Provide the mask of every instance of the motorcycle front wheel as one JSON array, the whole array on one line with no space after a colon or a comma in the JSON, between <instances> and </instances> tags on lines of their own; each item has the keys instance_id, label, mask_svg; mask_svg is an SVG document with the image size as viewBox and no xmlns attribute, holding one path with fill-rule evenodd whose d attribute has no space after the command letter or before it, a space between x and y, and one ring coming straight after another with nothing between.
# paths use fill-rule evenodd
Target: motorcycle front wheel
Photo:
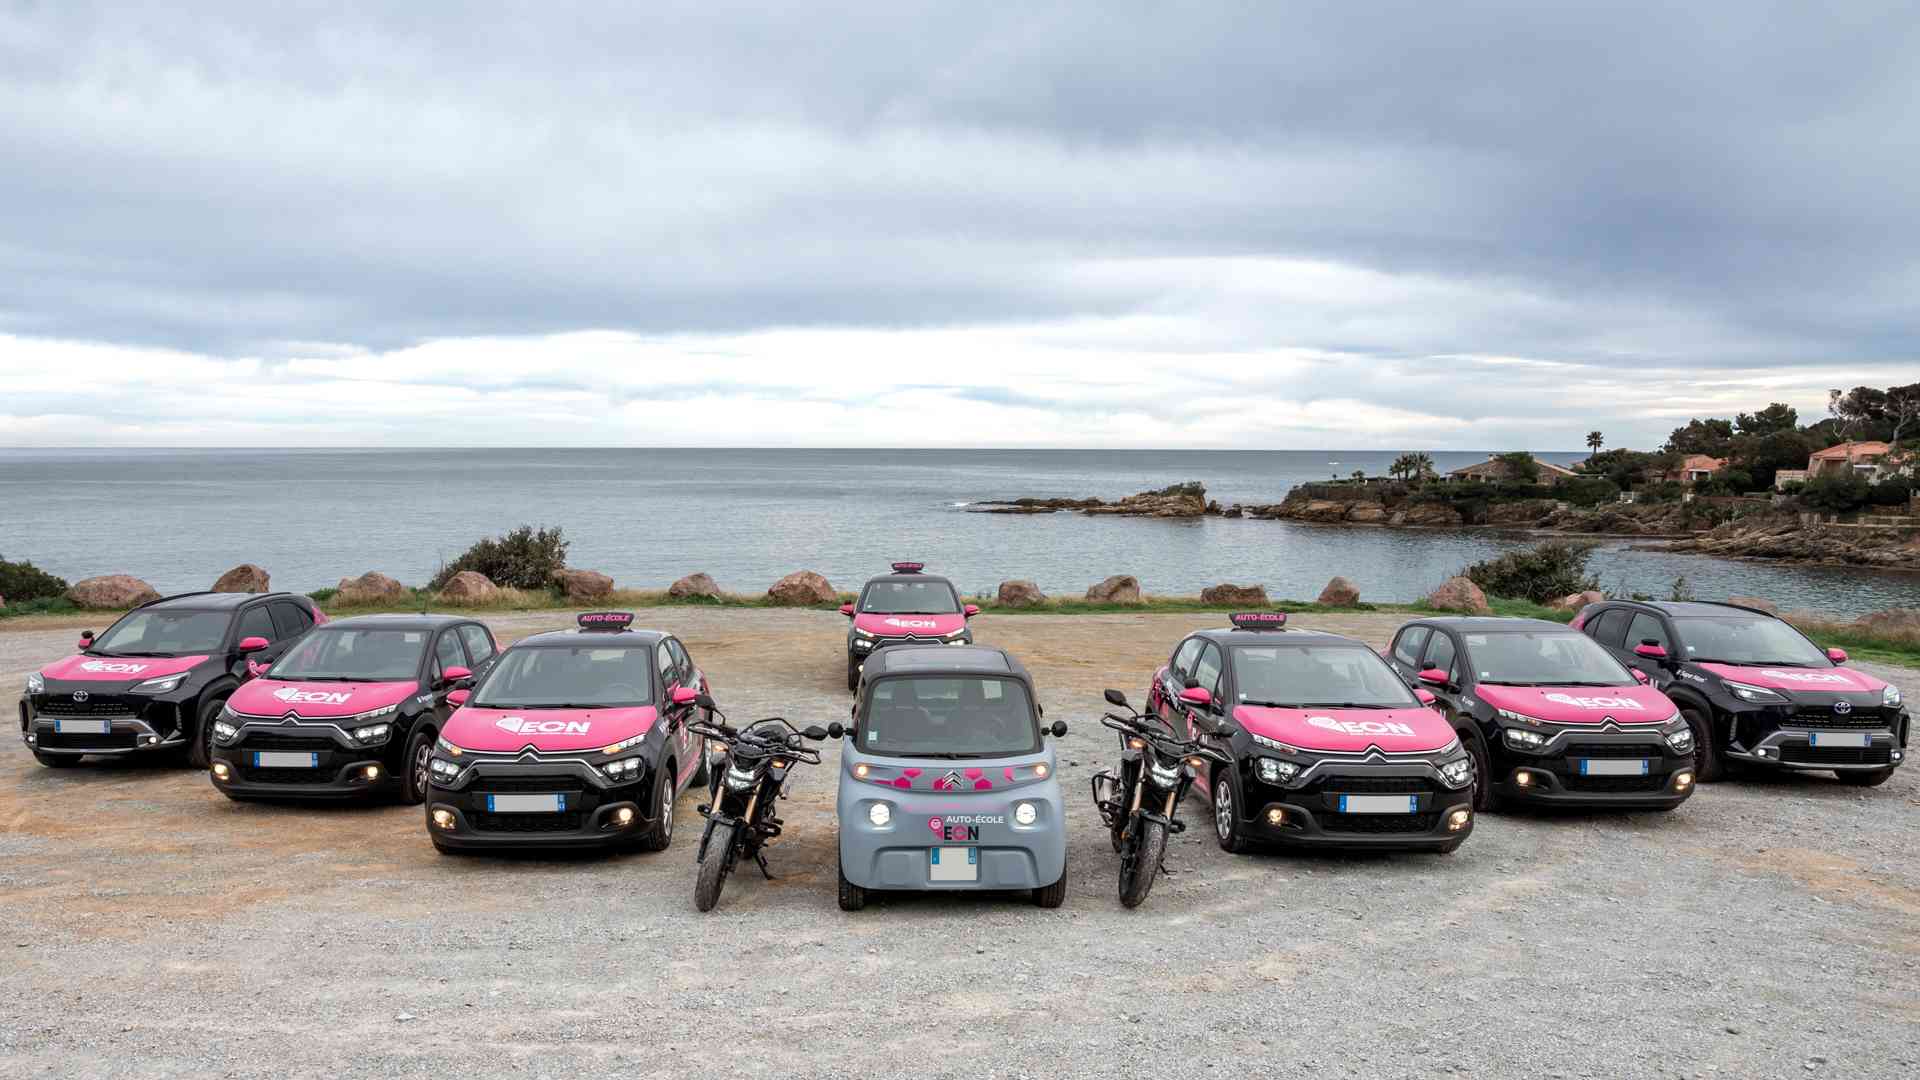
<instances>
[{"instance_id":1,"label":"motorcycle front wheel","mask_svg":"<svg viewBox=\"0 0 1920 1080\"><path fill-rule=\"evenodd\" d=\"M704 861L700 864L695 893L696 907L700 912L710 911L717 905L732 863L735 826L731 824L715 825L709 840Z\"/></svg>"},{"instance_id":2,"label":"motorcycle front wheel","mask_svg":"<svg viewBox=\"0 0 1920 1080\"><path fill-rule=\"evenodd\" d=\"M1119 882L1119 898L1124 907L1133 908L1144 902L1150 892L1163 858L1167 839L1166 825L1154 820L1142 820L1138 836L1134 843L1133 858L1123 861Z\"/></svg>"}]
</instances>

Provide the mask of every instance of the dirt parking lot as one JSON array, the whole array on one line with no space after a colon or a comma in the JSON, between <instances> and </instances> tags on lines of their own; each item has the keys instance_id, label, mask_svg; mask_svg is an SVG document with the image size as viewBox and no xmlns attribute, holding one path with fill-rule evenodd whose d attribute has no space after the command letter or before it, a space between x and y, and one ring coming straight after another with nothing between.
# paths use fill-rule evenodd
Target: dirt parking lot
<instances>
[{"instance_id":1,"label":"dirt parking lot","mask_svg":"<svg viewBox=\"0 0 1920 1080\"><path fill-rule=\"evenodd\" d=\"M1147 906L1127 912L1115 900L1115 863L1084 784L1113 754L1096 719L1103 686L1139 691L1177 637L1217 615L983 617L979 640L1012 648L1032 667L1050 718L1072 725L1059 753L1072 811L1067 906L1044 912L1019 899L898 896L845 915L834 902L833 752L795 785L769 883L746 866L711 915L693 910L692 828L665 854L566 858L442 858L428 845L419 809L233 805L185 768L116 765L44 770L14 738L0 763L0 1076L1062 1076L1911 1077L1920 1073L1920 773L1907 768L1880 789L1853 789L1816 775L1711 785L1674 814L1492 816L1455 855L1227 856L1214 845L1198 801ZM639 616L684 637L734 721L780 712L802 725L845 716L841 618L833 613L671 608ZM65 628L0 632L0 676L16 689L27 671L73 647ZM1385 642L1398 616L1301 617L1299 622ZM560 613L490 619L504 640L571 621ZM1862 665L1916 692L1920 672Z\"/></svg>"}]
</instances>

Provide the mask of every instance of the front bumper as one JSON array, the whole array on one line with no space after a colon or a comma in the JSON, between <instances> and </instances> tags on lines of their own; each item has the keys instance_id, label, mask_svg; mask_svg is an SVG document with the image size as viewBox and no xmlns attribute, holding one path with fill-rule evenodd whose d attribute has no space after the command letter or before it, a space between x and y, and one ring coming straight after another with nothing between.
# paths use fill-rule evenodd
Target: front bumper
<instances>
[{"instance_id":1,"label":"front bumper","mask_svg":"<svg viewBox=\"0 0 1920 1080\"><path fill-rule=\"evenodd\" d=\"M1749 705L1721 709L1727 722L1728 738L1724 756L1752 765L1796 771L1871 771L1903 764L1912 723L1905 707L1886 707L1873 700L1874 695L1820 695L1798 692L1792 705ZM1843 713L1834 711L1843 701L1849 711Z\"/></svg>"},{"instance_id":2,"label":"front bumper","mask_svg":"<svg viewBox=\"0 0 1920 1080\"><path fill-rule=\"evenodd\" d=\"M21 697L17 705L22 742L36 752L51 756L130 756L144 752L177 748L184 745L178 705L161 697L150 698L108 693L93 693L85 703L72 702L69 692L57 692Z\"/></svg>"},{"instance_id":3,"label":"front bumper","mask_svg":"<svg viewBox=\"0 0 1920 1080\"><path fill-rule=\"evenodd\" d=\"M1491 750L1496 792L1504 799L1546 806L1659 810L1678 806L1694 793L1694 752L1675 753L1658 732L1631 731L1623 732L1567 732L1557 737L1544 755L1517 752L1502 744ZM1641 763L1642 772L1621 774L1616 763Z\"/></svg>"},{"instance_id":4,"label":"front bumper","mask_svg":"<svg viewBox=\"0 0 1920 1080\"><path fill-rule=\"evenodd\" d=\"M1355 849L1430 850L1449 846L1470 836L1474 826L1470 789L1446 789L1433 766L1423 761L1380 765L1322 764L1311 782L1300 788L1273 787L1244 776L1245 803L1252 812L1250 821L1242 823L1252 838L1281 846ZM1364 813L1341 809L1357 805L1352 796L1412 797L1411 813Z\"/></svg>"},{"instance_id":5,"label":"front bumper","mask_svg":"<svg viewBox=\"0 0 1920 1080\"><path fill-rule=\"evenodd\" d=\"M909 891L1007 891L1042 888L1058 882L1065 872L1066 846L1063 796L1057 779L984 793L892 790L843 776L838 799L840 869L849 882L867 889ZM933 851L970 848L974 880L936 880L933 873ZM977 830L971 838L944 837L930 828L935 818L948 825L966 825ZM1021 802L1035 805L1035 823L1024 826L1015 823L1014 807ZM874 826L869 813L874 803L887 803L891 817L885 826Z\"/></svg>"},{"instance_id":6,"label":"front bumper","mask_svg":"<svg viewBox=\"0 0 1920 1080\"><path fill-rule=\"evenodd\" d=\"M376 797L397 789L401 777L394 759L401 738L397 726L386 743L369 746L359 745L333 724L311 723L290 724L276 720L268 722L247 721L239 724L240 734L232 744L213 744L210 755L210 779L217 789L228 795L252 798L337 800ZM262 754L291 755L280 763L308 754L313 764L304 767L276 764L273 758L261 759Z\"/></svg>"},{"instance_id":7,"label":"front bumper","mask_svg":"<svg viewBox=\"0 0 1920 1080\"><path fill-rule=\"evenodd\" d=\"M859 663L882 648L900 646L925 646L970 645L974 642L970 628L959 636L950 639L936 636L922 637L909 635L866 638L855 636L849 637L847 646L849 663Z\"/></svg>"},{"instance_id":8,"label":"front bumper","mask_svg":"<svg viewBox=\"0 0 1920 1080\"><path fill-rule=\"evenodd\" d=\"M448 848L487 850L613 847L632 843L658 824L657 809L650 818L655 769L643 769L637 778L613 784L594 767L579 759L545 760L533 756L512 760L476 760L450 782L432 780L426 802L426 824L436 843ZM564 800L562 809L552 812L504 812L489 805L489 795L553 794Z\"/></svg>"}]
</instances>

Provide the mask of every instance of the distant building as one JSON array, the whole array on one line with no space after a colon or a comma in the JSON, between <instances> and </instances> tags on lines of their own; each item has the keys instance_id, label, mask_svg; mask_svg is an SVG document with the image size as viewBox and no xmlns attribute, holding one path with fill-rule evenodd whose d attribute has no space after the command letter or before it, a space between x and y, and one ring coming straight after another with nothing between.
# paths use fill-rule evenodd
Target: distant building
<instances>
[{"instance_id":1,"label":"distant building","mask_svg":"<svg viewBox=\"0 0 1920 1080\"><path fill-rule=\"evenodd\" d=\"M1808 479L1852 472L1874 481L1897 475L1904 475L1912 470L1912 454L1893 453L1888 443L1881 441L1851 441L1815 452L1810 455L1806 472Z\"/></svg>"},{"instance_id":2,"label":"distant building","mask_svg":"<svg viewBox=\"0 0 1920 1080\"><path fill-rule=\"evenodd\" d=\"M1491 483L1498 483L1509 479L1507 463L1494 457L1485 461L1451 471L1446 475L1449 481L1475 481ZM1567 468L1547 462L1536 460L1538 481L1555 485L1577 478L1578 474Z\"/></svg>"},{"instance_id":3,"label":"distant building","mask_svg":"<svg viewBox=\"0 0 1920 1080\"><path fill-rule=\"evenodd\" d=\"M1726 460L1712 457L1704 454L1692 454L1685 457L1681 463L1663 474L1662 479L1667 482L1691 485L1703 482L1711 479L1725 468L1727 464Z\"/></svg>"},{"instance_id":4,"label":"distant building","mask_svg":"<svg viewBox=\"0 0 1920 1080\"><path fill-rule=\"evenodd\" d=\"M1803 469L1782 469L1776 471L1774 487L1778 490L1784 489L1788 484L1804 483L1808 477L1808 471Z\"/></svg>"}]
</instances>

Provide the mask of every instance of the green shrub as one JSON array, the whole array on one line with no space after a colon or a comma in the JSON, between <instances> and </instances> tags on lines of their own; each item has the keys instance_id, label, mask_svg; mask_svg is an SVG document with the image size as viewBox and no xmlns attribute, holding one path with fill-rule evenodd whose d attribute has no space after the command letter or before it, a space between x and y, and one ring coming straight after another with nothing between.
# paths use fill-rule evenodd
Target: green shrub
<instances>
[{"instance_id":1,"label":"green shrub","mask_svg":"<svg viewBox=\"0 0 1920 1080\"><path fill-rule=\"evenodd\" d=\"M1636 490L1637 501L1645 503L1661 503L1678 501L1686 489L1679 483L1662 481L1644 486Z\"/></svg>"},{"instance_id":2,"label":"green shrub","mask_svg":"<svg viewBox=\"0 0 1920 1080\"><path fill-rule=\"evenodd\" d=\"M1601 477L1568 480L1557 489L1561 498L1576 506L1588 508L1617 501L1621 488L1611 480Z\"/></svg>"},{"instance_id":3,"label":"green shrub","mask_svg":"<svg viewBox=\"0 0 1920 1080\"><path fill-rule=\"evenodd\" d=\"M0 559L0 597L10 603L59 597L65 594L69 586L67 581L38 569L30 561L10 562Z\"/></svg>"},{"instance_id":4,"label":"green shrub","mask_svg":"<svg viewBox=\"0 0 1920 1080\"><path fill-rule=\"evenodd\" d=\"M1891 477L1871 486L1870 501L1874 506L1905 506L1914 494L1911 481L1903 477Z\"/></svg>"},{"instance_id":5,"label":"green shrub","mask_svg":"<svg viewBox=\"0 0 1920 1080\"><path fill-rule=\"evenodd\" d=\"M1526 600L1541 604L1575 593L1598 589L1598 582L1586 573L1586 566L1596 544L1551 540L1526 550L1511 552L1466 568L1462 573L1489 595Z\"/></svg>"},{"instance_id":6,"label":"green shrub","mask_svg":"<svg viewBox=\"0 0 1920 1080\"><path fill-rule=\"evenodd\" d=\"M1802 505L1813 510L1837 513L1852 512L1867 504L1870 494L1870 486L1864 477L1848 471L1822 475L1808 482L1799 498Z\"/></svg>"},{"instance_id":7,"label":"green shrub","mask_svg":"<svg viewBox=\"0 0 1920 1080\"><path fill-rule=\"evenodd\" d=\"M557 571L565 569L568 544L558 526L536 530L531 525L524 525L500 537L480 540L454 561L443 566L432 580L428 590L438 592L458 572L469 571L481 573L498 586L531 590L549 590L555 587L554 576Z\"/></svg>"},{"instance_id":8,"label":"green shrub","mask_svg":"<svg viewBox=\"0 0 1920 1080\"><path fill-rule=\"evenodd\" d=\"M1182 496L1204 499L1206 494L1204 483L1200 481L1190 481L1182 483L1173 484L1148 494L1171 497Z\"/></svg>"}]
</instances>

